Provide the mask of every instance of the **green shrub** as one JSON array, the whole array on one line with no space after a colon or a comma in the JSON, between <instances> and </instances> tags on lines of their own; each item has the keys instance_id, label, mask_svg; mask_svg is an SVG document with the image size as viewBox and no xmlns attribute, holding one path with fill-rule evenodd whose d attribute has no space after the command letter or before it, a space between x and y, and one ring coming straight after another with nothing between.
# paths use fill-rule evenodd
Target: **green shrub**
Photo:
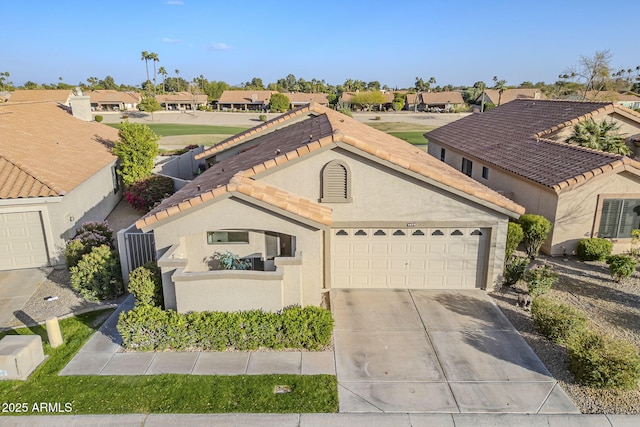
<instances>
[{"instance_id":1,"label":"green shrub","mask_svg":"<svg viewBox=\"0 0 640 427\"><path fill-rule=\"evenodd\" d=\"M99 123L103 121L103 116L99 115L98 115L96 116L95 117L95 121Z\"/></svg>"},{"instance_id":2,"label":"green shrub","mask_svg":"<svg viewBox=\"0 0 640 427\"><path fill-rule=\"evenodd\" d=\"M113 248L113 232L108 226L107 221L101 222L86 222L77 230L73 239L68 242L64 252L67 269L77 265L84 255L90 253L93 248L106 244Z\"/></svg>"},{"instance_id":3,"label":"green shrub","mask_svg":"<svg viewBox=\"0 0 640 427\"><path fill-rule=\"evenodd\" d=\"M552 226L551 222L542 216L533 214L525 214L520 217L519 222L522 228L524 236L525 251L530 258L534 259L538 256L540 248L551 230Z\"/></svg>"},{"instance_id":4,"label":"green shrub","mask_svg":"<svg viewBox=\"0 0 640 427\"><path fill-rule=\"evenodd\" d=\"M610 272L615 281L620 282L629 277L635 272L637 267L637 263L636 259L630 256L626 255L612 255L607 257L606 261L609 266Z\"/></svg>"},{"instance_id":5,"label":"green shrub","mask_svg":"<svg viewBox=\"0 0 640 427\"><path fill-rule=\"evenodd\" d=\"M637 388L640 377L640 356L636 347L627 341L615 339L590 331L574 339L568 347L569 359L569 368L579 383L586 385L603 388L612 388L633 389Z\"/></svg>"},{"instance_id":6,"label":"green shrub","mask_svg":"<svg viewBox=\"0 0 640 427\"><path fill-rule=\"evenodd\" d=\"M271 95L269 103L270 109L273 112L277 112L284 113L289 109L290 105L290 100L285 94L279 93L275 93Z\"/></svg>"},{"instance_id":7,"label":"green shrub","mask_svg":"<svg viewBox=\"0 0 640 427\"><path fill-rule=\"evenodd\" d=\"M522 257L516 257L508 260L505 266L504 271L503 285L507 286L511 286L516 284L519 280L523 278L526 269L530 262L528 258Z\"/></svg>"},{"instance_id":8,"label":"green shrub","mask_svg":"<svg viewBox=\"0 0 640 427\"><path fill-rule=\"evenodd\" d=\"M333 328L333 321L330 311L317 307L308 306L304 308L293 306L276 313L253 310L237 312L191 312L184 314L149 305L138 305L133 309L120 315L117 327L123 339L123 346L128 349L142 351L187 350L221 351L226 349L243 350L254 350L258 348L283 349L285 348L315 350L321 349L329 344Z\"/></svg>"},{"instance_id":9,"label":"green shrub","mask_svg":"<svg viewBox=\"0 0 640 427\"><path fill-rule=\"evenodd\" d=\"M128 187L124 194L126 200L131 206L138 210L146 212L150 211L154 206L167 197L174 193L174 186L173 181L170 177L157 175L154 175L139 181Z\"/></svg>"},{"instance_id":10,"label":"green shrub","mask_svg":"<svg viewBox=\"0 0 640 427\"><path fill-rule=\"evenodd\" d=\"M569 305L558 303L544 297L540 297L533 300L531 310L533 321L539 331L547 338L557 343L569 342L577 336L585 332L588 322L586 315L581 311Z\"/></svg>"},{"instance_id":11,"label":"green shrub","mask_svg":"<svg viewBox=\"0 0 640 427\"><path fill-rule=\"evenodd\" d=\"M241 260L239 256L229 251L223 252L225 253L215 252L209 260L209 264L213 269L234 270L251 270L251 264L249 260Z\"/></svg>"},{"instance_id":12,"label":"green shrub","mask_svg":"<svg viewBox=\"0 0 640 427\"><path fill-rule=\"evenodd\" d=\"M381 117L379 116L375 116L374 119L376 121L380 121L381 119Z\"/></svg>"},{"instance_id":13,"label":"green shrub","mask_svg":"<svg viewBox=\"0 0 640 427\"><path fill-rule=\"evenodd\" d=\"M347 107L342 107L337 110L341 113L346 115L353 118L351 110Z\"/></svg>"},{"instance_id":14,"label":"green shrub","mask_svg":"<svg viewBox=\"0 0 640 427\"><path fill-rule=\"evenodd\" d=\"M117 253L109 245L102 245L92 249L90 253L84 255L77 265L70 268L71 274L70 283L73 289L80 293L83 297L90 301L95 301L115 298L123 293L123 286L120 265Z\"/></svg>"},{"instance_id":15,"label":"green shrub","mask_svg":"<svg viewBox=\"0 0 640 427\"><path fill-rule=\"evenodd\" d=\"M259 120L263 122L267 121L267 116L265 114L261 114L260 116L259 114Z\"/></svg>"},{"instance_id":16,"label":"green shrub","mask_svg":"<svg viewBox=\"0 0 640 427\"><path fill-rule=\"evenodd\" d=\"M532 298L535 298L548 292L558 280L558 275L548 264L530 269L524 274L524 278L527 283L528 291Z\"/></svg>"},{"instance_id":17,"label":"green shrub","mask_svg":"<svg viewBox=\"0 0 640 427\"><path fill-rule=\"evenodd\" d=\"M513 222L509 222L508 226L505 250L505 263L508 262L517 249L518 246L523 239L524 235L522 228L518 223Z\"/></svg>"},{"instance_id":18,"label":"green shrub","mask_svg":"<svg viewBox=\"0 0 640 427\"><path fill-rule=\"evenodd\" d=\"M129 280L128 289L130 293L134 296L137 305L151 305L161 307L163 301L162 286L161 271L155 262L151 262L137 268L131 272Z\"/></svg>"},{"instance_id":19,"label":"green shrub","mask_svg":"<svg viewBox=\"0 0 640 427\"><path fill-rule=\"evenodd\" d=\"M131 123L127 121L121 124L118 132L119 140L116 141L112 151L120 160L120 166L117 172L122 178L124 185L128 187L141 180L150 176L155 163L155 159L159 152L158 143L160 137L153 132L148 126L138 123Z\"/></svg>"},{"instance_id":20,"label":"green shrub","mask_svg":"<svg viewBox=\"0 0 640 427\"><path fill-rule=\"evenodd\" d=\"M583 261L604 261L609 255L610 257L613 247L613 243L607 239L601 238L586 238L579 241L577 247L577 256Z\"/></svg>"}]
</instances>

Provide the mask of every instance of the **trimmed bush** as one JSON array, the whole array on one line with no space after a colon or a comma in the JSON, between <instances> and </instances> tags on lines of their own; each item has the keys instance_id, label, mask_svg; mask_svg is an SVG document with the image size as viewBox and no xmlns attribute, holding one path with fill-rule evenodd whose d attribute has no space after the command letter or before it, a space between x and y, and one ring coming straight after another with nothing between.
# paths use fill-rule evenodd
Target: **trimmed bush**
<instances>
[{"instance_id":1,"label":"trimmed bush","mask_svg":"<svg viewBox=\"0 0 640 427\"><path fill-rule=\"evenodd\" d=\"M624 340L615 339L591 331L575 338L568 347L569 361L569 368L579 383L600 388L612 388L633 389L637 388L640 377L640 356L636 347L632 344Z\"/></svg>"},{"instance_id":2,"label":"trimmed bush","mask_svg":"<svg viewBox=\"0 0 640 427\"><path fill-rule=\"evenodd\" d=\"M103 121L103 116L99 115L98 115L96 116L95 117L95 121L99 123Z\"/></svg>"},{"instance_id":3,"label":"trimmed bush","mask_svg":"<svg viewBox=\"0 0 640 427\"><path fill-rule=\"evenodd\" d=\"M573 338L585 332L588 322L586 315L581 311L569 305L558 303L544 297L540 297L533 300L531 308L532 318L537 329L548 339L557 343L564 343L571 342Z\"/></svg>"},{"instance_id":4,"label":"trimmed bush","mask_svg":"<svg viewBox=\"0 0 640 427\"><path fill-rule=\"evenodd\" d=\"M259 121L265 122L266 120L267 122L267 116L265 114L261 114L260 116L259 114Z\"/></svg>"},{"instance_id":5,"label":"trimmed bush","mask_svg":"<svg viewBox=\"0 0 640 427\"><path fill-rule=\"evenodd\" d=\"M610 273L616 282L620 282L629 277L635 272L637 267L637 263L636 259L630 256L626 255L614 255L607 257L606 261L609 266Z\"/></svg>"},{"instance_id":6,"label":"trimmed bush","mask_svg":"<svg viewBox=\"0 0 640 427\"><path fill-rule=\"evenodd\" d=\"M509 222L508 226L505 250L505 263L508 262L517 249L519 244L524 239L524 234L521 226L517 223L513 222Z\"/></svg>"},{"instance_id":7,"label":"trimmed bush","mask_svg":"<svg viewBox=\"0 0 640 427\"><path fill-rule=\"evenodd\" d=\"M174 193L174 187L172 179L169 177L157 175L152 176L139 181L130 186L125 192L124 196L129 204L136 209L145 212L150 211L154 206L167 197Z\"/></svg>"},{"instance_id":8,"label":"trimmed bush","mask_svg":"<svg viewBox=\"0 0 640 427\"><path fill-rule=\"evenodd\" d=\"M583 261L604 261L609 255L610 257L613 247L613 243L607 239L601 238L586 238L579 241L577 247L577 256Z\"/></svg>"},{"instance_id":9,"label":"trimmed bush","mask_svg":"<svg viewBox=\"0 0 640 427\"><path fill-rule=\"evenodd\" d=\"M221 351L227 349L242 350L254 350L258 348L281 349L287 348L295 349L319 350L329 344L333 328L333 321L330 311L317 307L310 306L303 308L294 305L276 313L253 310L237 312L192 312L184 314L149 305L142 305L121 314L117 327L123 339L123 345L126 349L143 351L186 350Z\"/></svg>"},{"instance_id":10,"label":"trimmed bush","mask_svg":"<svg viewBox=\"0 0 640 427\"><path fill-rule=\"evenodd\" d=\"M155 262L150 262L135 269L130 275L128 287L129 292L133 295L138 306L149 305L161 307L163 302L161 271Z\"/></svg>"},{"instance_id":11,"label":"trimmed bush","mask_svg":"<svg viewBox=\"0 0 640 427\"><path fill-rule=\"evenodd\" d=\"M541 247L551 230L552 226L551 222L542 216L533 214L525 214L520 217L519 222L522 228L524 236L525 251L531 259L535 259L538 255Z\"/></svg>"},{"instance_id":12,"label":"trimmed bush","mask_svg":"<svg viewBox=\"0 0 640 427\"><path fill-rule=\"evenodd\" d=\"M109 245L102 245L92 249L90 253L84 255L77 265L70 268L71 274L70 283L73 289L80 293L83 297L90 301L94 301L110 299L114 298L122 294L124 290L122 281L120 265L117 253Z\"/></svg>"},{"instance_id":13,"label":"trimmed bush","mask_svg":"<svg viewBox=\"0 0 640 427\"><path fill-rule=\"evenodd\" d=\"M506 264L504 269L503 280L503 285L507 286L511 286L516 284L519 280L523 278L527 267L529 264L529 259L524 257L516 257L508 260Z\"/></svg>"},{"instance_id":14,"label":"trimmed bush","mask_svg":"<svg viewBox=\"0 0 640 427\"><path fill-rule=\"evenodd\" d=\"M558 280L558 274L548 265L544 265L542 266L538 266L529 270L524 274L524 278L527 283L528 291L532 298L535 298L548 292Z\"/></svg>"},{"instance_id":15,"label":"trimmed bush","mask_svg":"<svg viewBox=\"0 0 640 427\"><path fill-rule=\"evenodd\" d=\"M113 248L113 232L108 226L107 221L101 222L88 222L83 224L81 228L77 229L74 238L68 242L65 248L65 259L67 268L75 267L84 255L90 253L93 248L106 244Z\"/></svg>"}]
</instances>

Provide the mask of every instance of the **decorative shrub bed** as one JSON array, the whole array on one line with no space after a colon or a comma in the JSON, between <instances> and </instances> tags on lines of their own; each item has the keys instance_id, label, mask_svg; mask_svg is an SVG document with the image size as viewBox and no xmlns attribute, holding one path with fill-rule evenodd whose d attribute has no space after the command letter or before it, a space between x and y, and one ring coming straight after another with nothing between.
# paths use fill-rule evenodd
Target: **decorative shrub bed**
<instances>
[{"instance_id":1,"label":"decorative shrub bed","mask_svg":"<svg viewBox=\"0 0 640 427\"><path fill-rule=\"evenodd\" d=\"M547 298L540 297L533 300L531 309L532 317L537 329L548 339L557 343L569 342L575 337L585 332L588 324L588 320L585 314L581 311L569 305L555 302Z\"/></svg>"},{"instance_id":2,"label":"decorative shrub bed","mask_svg":"<svg viewBox=\"0 0 640 427\"><path fill-rule=\"evenodd\" d=\"M603 261L611 254L613 247L613 243L607 239L599 238L586 238L579 241L577 247L577 256L583 261Z\"/></svg>"},{"instance_id":3,"label":"decorative shrub bed","mask_svg":"<svg viewBox=\"0 0 640 427\"><path fill-rule=\"evenodd\" d=\"M254 310L238 312L192 312L184 314L148 305L142 305L121 314L117 327L123 339L123 346L129 350L148 351L183 350L221 351L226 349L241 350L252 350L263 348L279 350L284 349L296 349L319 350L329 344L333 327L333 319L329 311L320 307L308 306L304 308L293 306L276 313Z\"/></svg>"},{"instance_id":4,"label":"decorative shrub bed","mask_svg":"<svg viewBox=\"0 0 640 427\"><path fill-rule=\"evenodd\" d=\"M150 211L154 206L165 198L174 193L174 187L172 179L165 176L155 175L139 181L127 188L124 195L128 203L133 207L138 210L146 212Z\"/></svg>"}]
</instances>

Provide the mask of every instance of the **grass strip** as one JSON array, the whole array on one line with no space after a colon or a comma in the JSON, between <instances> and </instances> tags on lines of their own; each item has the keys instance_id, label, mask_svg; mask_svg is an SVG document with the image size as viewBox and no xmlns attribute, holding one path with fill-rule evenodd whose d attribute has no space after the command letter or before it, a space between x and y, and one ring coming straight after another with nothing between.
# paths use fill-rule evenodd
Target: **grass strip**
<instances>
[{"instance_id":1,"label":"grass strip","mask_svg":"<svg viewBox=\"0 0 640 427\"><path fill-rule=\"evenodd\" d=\"M47 342L45 329L41 326L20 329L1 333L0 337L9 334L37 334L43 337L44 349L49 358L25 381L0 381L0 403L26 403L29 410L21 415L35 415L42 414L31 409L44 401L53 404L58 403L62 409L70 402L71 414L173 413L221 413L232 412L255 413L291 413L336 412L338 408L337 383L335 376L327 375L261 375L219 376L179 375L172 374L140 376L57 376L58 372L65 366L105 319L105 310L62 320L60 324L65 344L55 349L51 348ZM291 393L275 394L273 389L278 385L285 385L291 389ZM16 413L0 413L4 415L20 415Z\"/></svg>"},{"instance_id":2,"label":"grass strip","mask_svg":"<svg viewBox=\"0 0 640 427\"><path fill-rule=\"evenodd\" d=\"M248 129L248 127L228 126L201 125L179 124L152 124L145 124L159 136L173 136L192 135L211 134L234 135ZM119 129L121 124L107 124L110 126Z\"/></svg>"}]
</instances>

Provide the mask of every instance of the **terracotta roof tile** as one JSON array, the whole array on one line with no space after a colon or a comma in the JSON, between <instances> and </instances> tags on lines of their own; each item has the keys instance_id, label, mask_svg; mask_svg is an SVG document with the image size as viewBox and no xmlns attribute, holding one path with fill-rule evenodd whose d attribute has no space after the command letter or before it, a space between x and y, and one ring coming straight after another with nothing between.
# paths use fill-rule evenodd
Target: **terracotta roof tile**
<instances>
[{"instance_id":1,"label":"terracotta roof tile","mask_svg":"<svg viewBox=\"0 0 640 427\"><path fill-rule=\"evenodd\" d=\"M421 92L420 95L423 104L431 105L442 104L463 104L464 101L460 92L454 91L448 91L444 92Z\"/></svg>"},{"instance_id":2,"label":"terracotta roof tile","mask_svg":"<svg viewBox=\"0 0 640 427\"><path fill-rule=\"evenodd\" d=\"M135 92L124 92L113 90L92 90L83 94L90 96L90 103L139 103L143 97L139 93Z\"/></svg>"},{"instance_id":3,"label":"terracotta roof tile","mask_svg":"<svg viewBox=\"0 0 640 427\"><path fill-rule=\"evenodd\" d=\"M277 91L261 90L224 90L218 101L218 104L268 104L272 94L277 93Z\"/></svg>"},{"instance_id":4,"label":"terracotta roof tile","mask_svg":"<svg viewBox=\"0 0 640 427\"><path fill-rule=\"evenodd\" d=\"M35 90L19 90L14 91L8 101L9 103L26 102L55 102L64 104L68 103L69 99L73 94L71 90L67 89Z\"/></svg>"},{"instance_id":5,"label":"terracotta roof tile","mask_svg":"<svg viewBox=\"0 0 640 427\"><path fill-rule=\"evenodd\" d=\"M547 99L543 92L539 89L534 88L530 89L526 88L520 88L518 89L507 89L503 91L502 95L500 95L499 90L493 89L486 89L484 92L489 101L497 105L499 101L501 105L517 99L542 100Z\"/></svg>"},{"instance_id":6,"label":"terracotta roof tile","mask_svg":"<svg viewBox=\"0 0 640 427\"><path fill-rule=\"evenodd\" d=\"M180 92L166 94L156 95L155 97L158 102L163 103L191 103L189 102L205 103L209 100L206 94L192 94L191 92L183 91Z\"/></svg>"},{"instance_id":7,"label":"terracotta roof tile","mask_svg":"<svg viewBox=\"0 0 640 427\"><path fill-rule=\"evenodd\" d=\"M433 141L478 159L484 163L498 167L532 181L558 191L575 183L574 177L586 174L591 170L595 174L602 173L601 167L610 171L612 165L617 168L623 167L621 156L545 139L540 137L562 128L568 127L591 116L599 116L616 111L630 116L635 113L621 106L614 106L610 103L537 100L517 100L481 114L474 114L429 132L425 136ZM640 125L640 114L637 119Z\"/></svg>"},{"instance_id":8,"label":"terracotta roof tile","mask_svg":"<svg viewBox=\"0 0 640 427\"><path fill-rule=\"evenodd\" d=\"M52 102L7 104L0 105L0 158L2 162L0 169L0 198L39 197L64 195L116 159L106 145L113 144L118 138L117 130L108 126L93 122L86 122L75 118L59 106Z\"/></svg>"}]
</instances>

